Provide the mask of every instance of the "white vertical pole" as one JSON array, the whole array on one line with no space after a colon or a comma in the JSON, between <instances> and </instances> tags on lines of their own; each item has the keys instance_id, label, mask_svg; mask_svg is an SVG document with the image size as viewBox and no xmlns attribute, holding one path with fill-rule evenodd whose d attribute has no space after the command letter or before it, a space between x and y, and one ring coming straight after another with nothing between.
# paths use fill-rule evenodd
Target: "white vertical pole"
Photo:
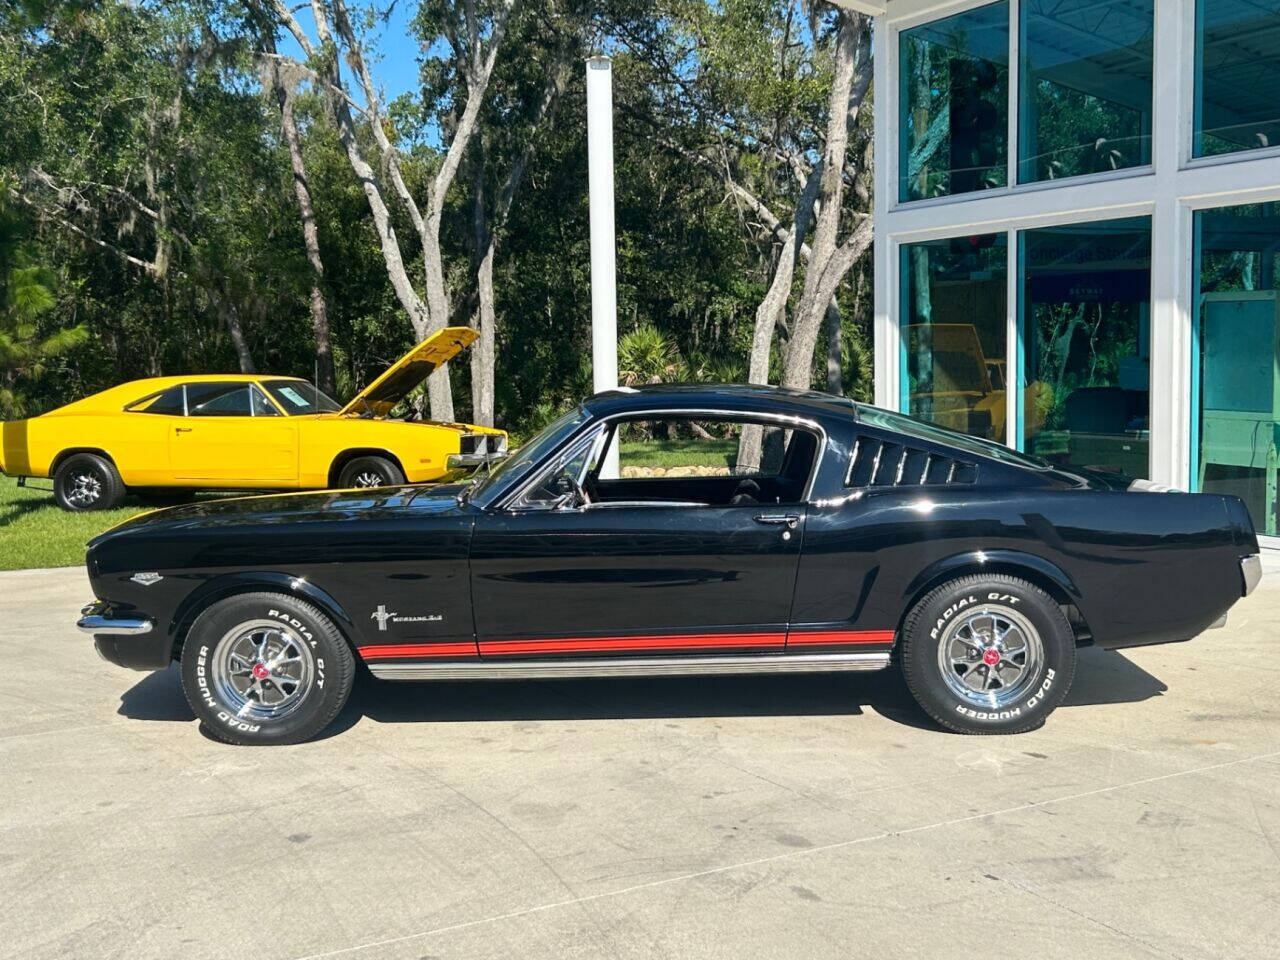
<instances>
[{"instance_id":1,"label":"white vertical pole","mask_svg":"<svg viewBox=\"0 0 1280 960\"><path fill-rule=\"evenodd\" d=\"M586 69L590 236L593 363L593 388L597 392L617 387L616 248L614 214L614 183L611 60L603 55L588 59ZM617 477L618 450L615 442L607 453L601 476Z\"/></svg>"},{"instance_id":2,"label":"white vertical pole","mask_svg":"<svg viewBox=\"0 0 1280 960\"><path fill-rule=\"evenodd\" d=\"M879 14L873 22L874 120L874 210L873 287L874 400L876 405L893 410L899 409L900 345L898 290L899 281L896 246L891 240L888 221L890 191L896 191L898 182L897 144L890 135L896 136L897 124L890 121L897 116L896 83L891 81L897 70L896 32L890 29L885 14Z\"/></svg>"}]
</instances>

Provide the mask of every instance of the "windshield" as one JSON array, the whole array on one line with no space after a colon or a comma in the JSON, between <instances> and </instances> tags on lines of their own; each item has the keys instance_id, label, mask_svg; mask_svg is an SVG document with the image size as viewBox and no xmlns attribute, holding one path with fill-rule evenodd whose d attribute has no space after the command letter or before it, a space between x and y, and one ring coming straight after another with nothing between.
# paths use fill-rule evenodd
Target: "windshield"
<instances>
[{"instance_id":1,"label":"windshield","mask_svg":"<svg viewBox=\"0 0 1280 960\"><path fill-rule=\"evenodd\" d=\"M517 477L555 448L587 420L589 415L585 407L577 406L564 413L498 465L486 476L471 486L463 495L467 499L499 486L506 478Z\"/></svg>"},{"instance_id":2,"label":"windshield","mask_svg":"<svg viewBox=\"0 0 1280 960\"><path fill-rule=\"evenodd\" d=\"M954 431L898 413L888 411L881 408L857 404L858 421L921 439L943 444L1019 466L1042 470L1052 469L1052 465L1044 459L1016 451L998 443Z\"/></svg>"},{"instance_id":3,"label":"windshield","mask_svg":"<svg viewBox=\"0 0 1280 960\"><path fill-rule=\"evenodd\" d=\"M262 381L262 386L269 391L281 408L289 415L304 415L325 412L337 412L340 408L337 403L309 382L294 380Z\"/></svg>"}]
</instances>

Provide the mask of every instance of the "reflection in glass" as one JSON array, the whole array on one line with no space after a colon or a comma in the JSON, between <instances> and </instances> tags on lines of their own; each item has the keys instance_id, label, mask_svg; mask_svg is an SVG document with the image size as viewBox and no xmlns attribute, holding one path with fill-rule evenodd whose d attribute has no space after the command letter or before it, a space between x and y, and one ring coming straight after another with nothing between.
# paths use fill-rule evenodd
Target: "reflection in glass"
<instances>
[{"instance_id":1,"label":"reflection in glass","mask_svg":"<svg viewBox=\"0 0 1280 960\"><path fill-rule=\"evenodd\" d=\"M902 201L976 191L1007 184L1007 149L1009 4L1000 1L904 31L900 34L900 100L899 193Z\"/></svg>"},{"instance_id":2,"label":"reflection in glass","mask_svg":"<svg viewBox=\"0 0 1280 960\"><path fill-rule=\"evenodd\" d=\"M1197 211L1196 222L1199 304L1197 377L1198 437L1194 489L1240 496L1248 506L1259 533L1277 534L1277 451L1280 446L1280 366L1277 362L1280 304L1276 283L1280 238L1280 203L1268 203Z\"/></svg>"},{"instance_id":3,"label":"reflection in glass","mask_svg":"<svg viewBox=\"0 0 1280 960\"><path fill-rule=\"evenodd\" d=\"M1019 183L1055 179L1150 164L1151 139L1153 0L1023 0L1020 6L1022 78L1019 109Z\"/></svg>"},{"instance_id":4,"label":"reflection in glass","mask_svg":"<svg viewBox=\"0 0 1280 960\"><path fill-rule=\"evenodd\" d=\"M1060 464L1092 468L1135 477L1149 477L1149 393L1150 219L1145 217L1028 230L1019 235L1022 268L1021 339L1024 353L1022 449Z\"/></svg>"},{"instance_id":5,"label":"reflection in glass","mask_svg":"<svg viewBox=\"0 0 1280 960\"><path fill-rule=\"evenodd\" d=\"M1204 156L1280 145L1280 0L1196 0L1195 113L1193 155Z\"/></svg>"},{"instance_id":6,"label":"reflection in glass","mask_svg":"<svg viewBox=\"0 0 1280 960\"><path fill-rule=\"evenodd\" d=\"M902 290L905 408L912 416L984 438L1004 443L1006 433L1005 355L1007 304L1007 239L1004 233L954 238L902 246Z\"/></svg>"}]
</instances>

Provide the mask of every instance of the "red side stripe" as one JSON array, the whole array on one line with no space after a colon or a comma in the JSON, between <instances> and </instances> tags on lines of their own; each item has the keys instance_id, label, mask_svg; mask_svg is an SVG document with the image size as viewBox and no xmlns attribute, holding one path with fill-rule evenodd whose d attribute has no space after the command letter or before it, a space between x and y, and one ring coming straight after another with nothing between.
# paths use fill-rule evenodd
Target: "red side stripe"
<instances>
[{"instance_id":1,"label":"red side stripe","mask_svg":"<svg viewBox=\"0 0 1280 960\"><path fill-rule=\"evenodd\" d=\"M888 644L894 641L895 634L894 630L823 630L819 631L794 631L788 634L787 645L841 645L864 644Z\"/></svg>"},{"instance_id":2,"label":"red side stripe","mask_svg":"<svg viewBox=\"0 0 1280 960\"><path fill-rule=\"evenodd\" d=\"M393 644L365 646L358 648L360 655L366 660L406 657L466 657L475 658L477 649L472 641L461 642L417 644Z\"/></svg>"},{"instance_id":3,"label":"red side stripe","mask_svg":"<svg viewBox=\"0 0 1280 960\"><path fill-rule=\"evenodd\" d=\"M597 652L644 649L655 650L684 649L775 647L802 645L834 645L891 644L896 636L893 630L821 630L817 631L693 634L503 640L480 641L480 653L492 655L509 654ZM369 645L358 649L364 660L417 657L475 657L476 648L467 641L441 643Z\"/></svg>"},{"instance_id":4,"label":"red side stripe","mask_svg":"<svg viewBox=\"0 0 1280 960\"><path fill-rule=\"evenodd\" d=\"M786 633L771 632L767 633L736 633L574 638L560 638L541 640L529 639L494 641L480 641L481 654L553 653L647 649L683 649L717 647L729 648L752 647L781 647L785 643Z\"/></svg>"}]
</instances>

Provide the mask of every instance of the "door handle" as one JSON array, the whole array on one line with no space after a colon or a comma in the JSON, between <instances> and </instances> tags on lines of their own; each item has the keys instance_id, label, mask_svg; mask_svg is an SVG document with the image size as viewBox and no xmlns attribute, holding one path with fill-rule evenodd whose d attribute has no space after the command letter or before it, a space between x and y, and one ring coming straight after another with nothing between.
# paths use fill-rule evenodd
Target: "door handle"
<instances>
[{"instance_id":1,"label":"door handle","mask_svg":"<svg viewBox=\"0 0 1280 960\"><path fill-rule=\"evenodd\" d=\"M794 528L797 524L800 518L797 514L758 514L753 517L753 520L758 523L772 525L784 525L790 528Z\"/></svg>"},{"instance_id":2,"label":"door handle","mask_svg":"<svg viewBox=\"0 0 1280 960\"><path fill-rule=\"evenodd\" d=\"M187 433L192 431L192 428L179 427L175 427L175 433Z\"/></svg>"}]
</instances>

